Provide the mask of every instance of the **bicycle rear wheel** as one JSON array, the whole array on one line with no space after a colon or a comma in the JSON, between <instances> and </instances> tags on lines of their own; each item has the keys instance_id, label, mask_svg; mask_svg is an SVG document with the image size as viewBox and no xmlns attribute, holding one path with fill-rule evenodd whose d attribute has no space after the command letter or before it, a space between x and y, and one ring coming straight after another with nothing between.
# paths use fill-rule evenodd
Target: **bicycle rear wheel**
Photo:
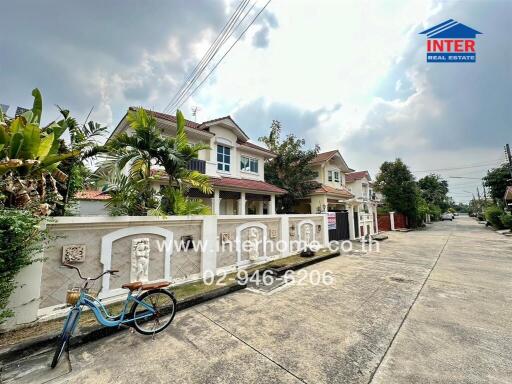
<instances>
[{"instance_id":1,"label":"bicycle rear wheel","mask_svg":"<svg viewBox=\"0 0 512 384\"><path fill-rule=\"evenodd\" d=\"M69 341L72 334L74 330L79 317L79 310L75 308L76 309L72 309L67 320L65 324L62 332L58 340L53 358L51 364L51 369L55 368L63 353L69 346Z\"/></svg>"},{"instance_id":2,"label":"bicycle rear wheel","mask_svg":"<svg viewBox=\"0 0 512 384\"><path fill-rule=\"evenodd\" d=\"M173 295L169 292L163 289L153 289L145 292L137 298L145 305L135 301L131 309L130 314L133 319L133 327L140 333L146 335L151 335L160 332L170 325L176 313L176 301Z\"/></svg>"}]
</instances>

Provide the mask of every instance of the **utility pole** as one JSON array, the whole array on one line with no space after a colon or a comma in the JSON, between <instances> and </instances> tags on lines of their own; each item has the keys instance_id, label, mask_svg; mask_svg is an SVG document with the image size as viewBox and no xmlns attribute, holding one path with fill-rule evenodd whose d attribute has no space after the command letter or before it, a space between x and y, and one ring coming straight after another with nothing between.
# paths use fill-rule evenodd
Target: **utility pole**
<instances>
[{"instance_id":1,"label":"utility pole","mask_svg":"<svg viewBox=\"0 0 512 384\"><path fill-rule=\"evenodd\" d=\"M512 178L512 157L510 147L508 143L505 146L505 152L508 163L510 174Z\"/></svg>"}]
</instances>

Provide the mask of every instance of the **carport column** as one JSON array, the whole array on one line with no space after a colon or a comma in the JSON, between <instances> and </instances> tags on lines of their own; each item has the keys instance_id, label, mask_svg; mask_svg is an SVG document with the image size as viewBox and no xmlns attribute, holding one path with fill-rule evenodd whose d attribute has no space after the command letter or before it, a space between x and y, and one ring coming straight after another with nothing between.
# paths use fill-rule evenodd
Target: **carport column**
<instances>
[{"instance_id":1,"label":"carport column","mask_svg":"<svg viewBox=\"0 0 512 384\"><path fill-rule=\"evenodd\" d=\"M280 251L281 257L285 257L289 255L290 243L289 245L290 240L289 233L289 218L286 214L281 216L280 225L280 231L282 244L280 244Z\"/></svg>"},{"instance_id":2,"label":"carport column","mask_svg":"<svg viewBox=\"0 0 512 384\"><path fill-rule=\"evenodd\" d=\"M271 194L271 199L270 201L268 214L270 215L274 215L276 214L275 205L275 195L273 194Z\"/></svg>"},{"instance_id":3,"label":"carport column","mask_svg":"<svg viewBox=\"0 0 512 384\"><path fill-rule=\"evenodd\" d=\"M217 216L204 216L202 226L202 238L201 269L201 274L203 278L209 278L216 275L217 251Z\"/></svg>"},{"instance_id":4,"label":"carport column","mask_svg":"<svg viewBox=\"0 0 512 384\"><path fill-rule=\"evenodd\" d=\"M354 213L354 209L353 205L349 205L348 207L348 211L349 231L349 236L350 240L355 240L355 232Z\"/></svg>"},{"instance_id":5,"label":"carport column","mask_svg":"<svg viewBox=\"0 0 512 384\"><path fill-rule=\"evenodd\" d=\"M390 217L390 221L391 231L394 231L395 230L394 215L395 212L389 212Z\"/></svg>"},{"instance_id":6,"label":"carport column","mask_svg":"<svg viewBox=\"0 0 512 384\"><path fill-rule=\"evenodd\" d=\"M219 215L220 213L220 190L216 189L214 191L213 203L212 210L214 215Z\"/></svg>"},{"instance_id":7,"label":"carport column","mask_svg":"<svg viewBox=\"0 0 512 384\"><path fill-rule=\"evenodd\" d=\"M246 201L245 196L245 192L241 192L241 195L239 200L238 201L238 214L241 215L245 215L246 209L245 211Z\"/></svg>"},{"instance_id":8,"label":"carport column","mask_svg":"<svg viewBox=\"0 0 512 384\"><path fill-rule=\"evenodd\" d=\"M264 202L262 201L258 201L258 213L259 215L263 215L264 211Z\"/></svg>"}]
</instances>

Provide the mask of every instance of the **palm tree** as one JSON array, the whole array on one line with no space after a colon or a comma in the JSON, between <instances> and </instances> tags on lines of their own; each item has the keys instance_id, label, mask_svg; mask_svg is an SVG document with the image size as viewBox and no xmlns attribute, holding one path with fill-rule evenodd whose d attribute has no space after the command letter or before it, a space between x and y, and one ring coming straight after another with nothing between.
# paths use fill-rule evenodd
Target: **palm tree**
<instances>
[{"instance_id":1,"label":"palm tree","mask_svg":"<svg viewBox=\"0 0 512 384\"><path fill-rule=\"evenodd\" d=\"M206 145L189 143L185 130L185 120L180 110L176 112L177 126L176 137L163 136L157 127L156 119L141 107L136 110L128 112L127 119L133 131L132 135L124 132L113 138L110 146L111 150L110 157L104 164L106 169L124 171L128 166L128 177L123 187L138 190L145 203L140 207L140 199L137 199L140 213L159 214L178 214L199 212L204 213L206 209L201 210L199 201L183 197L190 188L196 188L205 193L211 193L212 189L208 176L188 169L188 162L198 157L199 150L210 148ZM165 175L168 179L167 185L161 192L159 197L166 196L157 207L153 207L154 191L150 184L162 179L159 173L152 175L151 170L153 166L161 166L165 171ZM104 190L111 194L120 193L120 178L116 176L117 180L108 180ZM114 197L110 208L116 205ZM128 187L126 183L133 183Z\"/></svg>"}]
</instances>

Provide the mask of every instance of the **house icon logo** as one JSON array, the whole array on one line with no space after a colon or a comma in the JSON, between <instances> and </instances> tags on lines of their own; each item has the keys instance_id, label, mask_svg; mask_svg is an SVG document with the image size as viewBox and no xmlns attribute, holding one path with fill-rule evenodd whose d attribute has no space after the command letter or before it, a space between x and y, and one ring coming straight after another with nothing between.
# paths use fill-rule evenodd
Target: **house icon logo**
<instances>
[{"instance_id":1,"label":"house icon logo","mask_svg":"<svg viewBox=\"0 0 512 384\"><path fill-rule=\"evenodd\" d=\"M476 62L476 35L482 33L452 19L446 21L419 33L427 36L427 62L457 62L472 63Z\"/></svg>"}]
</instances>

